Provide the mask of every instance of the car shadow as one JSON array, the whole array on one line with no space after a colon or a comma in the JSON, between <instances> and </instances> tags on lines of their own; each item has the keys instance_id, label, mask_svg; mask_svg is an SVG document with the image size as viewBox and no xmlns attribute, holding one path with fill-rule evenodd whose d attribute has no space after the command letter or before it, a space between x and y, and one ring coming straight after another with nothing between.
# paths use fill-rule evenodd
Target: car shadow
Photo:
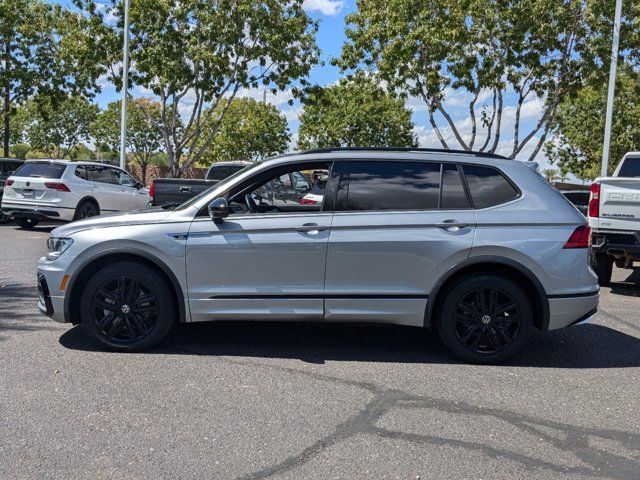
<instances>
[{"instance_id":1,"label":"car shadow","mask_svg":"<svg viewBox=\"0 0 640 480\"><path fill-rule=\"evenodd\" d=\"M256 322L212 322L208 323L178 325L162 344L142 354L214 355L246 357L298 359L310 363L321 364L327 361L340 361L449 364L462 363L448 353L436 334L431 334L424 329L384 325ZM601 325L588 324L551 332L536 333L524 350L503 365L514 367L593 368L640 367L640 339ZM104 351L102 347L79 325L64 333L59 341L65 348L89 351Z\"/></svg>"},{"instance_id":2,"label":"car shadow","mask_svg":"<svg viewBox=\"0 0 640 480\"><path fill-rule=\"evenodd\" d=\"M50 320L44 316L33 311L33 309L25 309L25 300L28 300L34 306L37 302L37 289L34 285L6 284L0 281L0 341L5 340L11 335L21 332L26 332L40 330L57 330Z\"/></svg>"},{"instance_id":3,"label":"car shadow","mask_svg":"<svg viewBox=\"0 0 640 480\"><path fill-rule=\"evenodd\" d=\"M611 293L616 294L627 296L631 296L640 297L640 269L634 269L628 276L625 280L616 282L611 282Z\"/></svg>"}]
</instances>

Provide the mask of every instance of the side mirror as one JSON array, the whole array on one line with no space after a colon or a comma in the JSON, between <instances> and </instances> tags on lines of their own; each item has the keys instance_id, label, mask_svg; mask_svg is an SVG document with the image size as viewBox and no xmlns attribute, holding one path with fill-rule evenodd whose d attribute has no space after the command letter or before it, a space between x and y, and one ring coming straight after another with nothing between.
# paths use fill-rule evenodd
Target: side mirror
<instances>
[{"instance_id":1,"label":"side mirror","mask_svg":"<svg viewBox=\"0 0 640 480\"><path fill-rule=\"evenodd\" d=\"M229 213L229 209L227 201L225 198L218 198L209 203L208 209L211 219L216 223L220 223L224 218L228 217Z\"/></svg>"}]
</instances>

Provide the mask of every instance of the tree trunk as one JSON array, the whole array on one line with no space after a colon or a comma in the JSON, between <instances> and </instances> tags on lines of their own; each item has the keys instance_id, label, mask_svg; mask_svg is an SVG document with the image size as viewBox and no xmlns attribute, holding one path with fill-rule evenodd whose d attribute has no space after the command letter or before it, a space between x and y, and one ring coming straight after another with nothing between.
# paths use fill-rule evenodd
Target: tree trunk
<instances>
[{"instance_id":1,"label":"tree trunk","mask_svg":"<svg viewBox=\"0 0 640 480\"><path fill-rule=\"evenodd\" d=\"M9 139L10 133L10 82L9 75L11 54L10 45L10 41L7 41L5 45L5 68L6 80L4 88L4 114L3 137L3 156L9 157L9 151L10 143Z\"/></svg>"}]
</instances>

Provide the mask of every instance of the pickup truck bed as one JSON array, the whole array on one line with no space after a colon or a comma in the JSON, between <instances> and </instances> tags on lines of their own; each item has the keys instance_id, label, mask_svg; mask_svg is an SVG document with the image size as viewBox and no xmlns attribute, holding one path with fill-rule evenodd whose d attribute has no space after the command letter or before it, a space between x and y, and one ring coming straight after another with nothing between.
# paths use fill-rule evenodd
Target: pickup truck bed
<instances>
[{"instance_id":1,"label":"pickup truck bed","mask_svg":"<svg viewBox=\"0 0 640 480\"><path fill-rule=\"evenodd\" d=\"M218 162L213 164L209 169L204 179L191 179L171 178L155 179L150 188L151 204L155 206L159 206L171 204L180 204L186 201L190 198L208 189L215 185L225 178L250 165L250 162Z\"/></svg>"}]
</instances>

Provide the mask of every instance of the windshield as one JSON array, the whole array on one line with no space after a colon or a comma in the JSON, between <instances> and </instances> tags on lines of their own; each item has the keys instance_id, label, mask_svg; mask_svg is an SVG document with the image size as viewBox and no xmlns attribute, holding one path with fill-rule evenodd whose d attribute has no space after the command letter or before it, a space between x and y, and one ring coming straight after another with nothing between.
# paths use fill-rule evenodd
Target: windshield
<instances>
[{"instance_id":1,"label":"windshield","mask_svg":"<svg viewBox=\"0 0 640 480\"><path fill-rule=\"evenodd\" d=\"M190 207L196 203L201 199L205 197L210 193L212 189L216 189L227 184L245 172L258 166L258 164L253 164L247 166L236 172L230 176L219 182L214 185L208 189L191 198L185 202L177 206L174 210L183 210Z\"/></svg>"}]
</instances>

